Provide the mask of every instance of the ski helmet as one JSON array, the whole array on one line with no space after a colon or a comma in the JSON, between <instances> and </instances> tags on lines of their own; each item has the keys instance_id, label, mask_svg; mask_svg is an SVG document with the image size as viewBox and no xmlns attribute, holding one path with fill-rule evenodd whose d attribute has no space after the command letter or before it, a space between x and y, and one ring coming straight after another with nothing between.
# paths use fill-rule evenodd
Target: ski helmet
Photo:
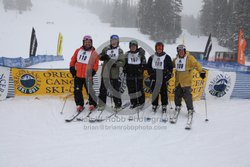
<instances>
[{"instance_id":1,"label":"ski helmet","mask_svg":"<svg viewBox=\"0 0 250 167\"><path fill-rule=\"evenodd\" d=\"M159 46L160 48L162 51L162 53L164 49L164 45L163 42L157 42L155 45L155 52Z\"/></svg>"},{"instance_id":2,"label":"ski helmet","mask_svg":"<svg viewBox=\"0 0 250 167\"><path fill-rule=\"evenodd\" d=\"M184 50L184 52L186 52L186 48L185 45L181 44L177 46L177 52L180 50Z\"/></svg>"},{"instance_id":3,"label":"ski helmet","mask_svg":"<svg viewBox=\"0 0 250 167\"><path fill-rule=\"evenodd\" d=\"M129 43L129 47L132 47L130 46L135 45L138 49L138 42L135 40L131 40Z\"/></svg>"},{"instance_id":4,"label":"ski helmet","mask_svg":"<svg viewBox=\"0 0 250 167\"><path fill-rule=\"evenodd\" d=\"M110 40L115 39L119 41L119 36L117 35L111 35Z\"/></svg>"},{"instance_id":5,"label":"ski helmet","mask_svg":"<svg viewBox=\"0 0 250 167\"><path fill-rule=\"evenodd\" d=\"M89 35L85 35L83 38L83 42L86 40L91 40L92 43L92 37Z\"/></svg>"}]
</instances>

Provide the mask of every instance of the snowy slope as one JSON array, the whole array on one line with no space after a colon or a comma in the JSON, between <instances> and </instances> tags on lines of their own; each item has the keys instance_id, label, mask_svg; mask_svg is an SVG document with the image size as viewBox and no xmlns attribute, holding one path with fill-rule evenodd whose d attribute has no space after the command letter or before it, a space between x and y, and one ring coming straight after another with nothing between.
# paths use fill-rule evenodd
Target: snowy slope
<instances>
[{"instance_id":1,"label":"snowy slope","mask_svg":"<svg viewBox=\"0 0 250 167\"><path fill-rule=\"evenodd\" d=\"M250 122L248 118L250 118L250 100L207 101L209 122L205 122L205 112L204 101L195 102L196 112L194 116L193 130L189 131L184 130L187 112L184 108L176 125L166 124L158 122L154 124L147 122L105 122L94 124L86 122L74 122L67 124L63 121L75 107L72 97L67 101L63 115L59 115L63 104L63 99L39 96L40 100L33 97L17 97L0 102L0 166L13 167L19 166L24 167L53 167L86 166L100 167L113 166L125 167L129 166L144 167L154 166L159 167L166 166L181 167L185 166L204 167L217 166L222 167L250 167L249 157L250 153ZM65 61L39 64L33 67L60 68L68 67L69 60L75 49L81 45L81 39L84 34L91 34L94 38L94 45L97 47L109 39L110 34L116 34L127 37L134 37L143 41L153 47L154 43L147 36L140 34L138 30L125 28L113 28L106 24L101 23L97 16L91 14L87 11L76 8L55 0L33 0L34 6L32 11L19 15L14 12L5 13L0 6L0 56L13 57L21 56L28 57L30 35L32 26L35 27L39 44L37 54L56 54L57 36L60 31L64 35L63 50ZM190 50L203 51L208 37L193 37L185 31L176 42L182 43L183 39ZM160 130L113 130L121 126L135 128L160 128ZM167 52L174 58L177 44L165 46ZM213 50L227 50L218 46L215 41L213 45ZM128 45L122 42L122 49L127 50ZM106 130L100 128L111 128ZM88 130L91 126L93 130Z\"/></svg>"},{"instance_id":2,"label":"snowy slope","mask_svg":"<svg viewBox=\"0 0 250 167\"><path fill-rule=\"evenodd\" d=\"M7 13L3 11L3 8L0 8L0 20L1 24L0 35L0 56L12 57L16 57L20 56L25 58L28 57L29 49L30 35L32 27L35 28L38 41L38 47L37 54L56 54L57 41L58 33L60 32L64 35L63 48L63 53L65 60L64 62L56 62L43 64L34 66L35 67L52 67L56 68L63 67L68 67L69 62L72 55L76 48L80 47L82 43L82 39L83 35L88 34L92 35L94 39L94 46L97 48L105 42L109 40L110 35L117 34L121 37L129 37L138 39L143 41L153 48L155 43L149 39L149 37L140 33L136 28L112 28L107 24L101 23L97 16L79 8L75 7L69 7L66 3L48 0L38 1L40 0L33 0L33 10L29 12L26 12L20 15L13 11ZM175 57L177 45L184 42L187 46L188 50L199 51L203 51L206 45L207 37L201 36L199 37L191 35L184 30L182 35L177 40L177 44L167 45L165 46L165 50L171 57ZM227 49L218 46L216 39L213 39L213 48L211 55L216 51L222 51ZM128 43L121 43L121 47L126 51L128 50Z\"/></svg>"}]
</instances>

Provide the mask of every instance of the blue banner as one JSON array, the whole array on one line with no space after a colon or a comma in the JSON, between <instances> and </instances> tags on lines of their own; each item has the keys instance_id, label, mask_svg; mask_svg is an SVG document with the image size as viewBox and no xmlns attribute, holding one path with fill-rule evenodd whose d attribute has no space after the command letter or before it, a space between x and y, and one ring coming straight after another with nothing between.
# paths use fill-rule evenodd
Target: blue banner
<instances>
[{"instance_id":1,"label":"blue banner","mask_svg":"<svg viewBox=\"0 0 250 167\"><path fill-rule=\"evenodd\" d=\"M46 62L56 61L60 61L64 60L62 56L46 55L39 55L37 56L33 56L25 59L21 57L16 58L12 58L0 57L0 64L1 66L12 67L22 68L31 66L39 63Z\"/></svg>"}]
</instances>

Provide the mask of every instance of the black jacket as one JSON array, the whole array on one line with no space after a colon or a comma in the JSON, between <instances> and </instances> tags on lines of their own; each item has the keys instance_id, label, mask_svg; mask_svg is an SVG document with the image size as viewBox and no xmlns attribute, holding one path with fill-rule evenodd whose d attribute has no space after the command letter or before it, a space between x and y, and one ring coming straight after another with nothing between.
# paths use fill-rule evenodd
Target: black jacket
<instances>
[{"instance_id":1,"label":"black jacket","mask_svg":"<svg viewBox=\"0 0 250 167\"><path fill-rule=\"evenodd\" d=\"M135 77L140 78L142 79L143 77L144 69L146 69L147 63L146 65L145 50L143 48L139 48L134 52L130 51L126 52L125 57L124 73L127 75L127 79L134 79ZM129 64L128 56L130 53L135 54L139 53L138 54L138 55L140 59L140 64Z\"/></svg>"},{"instance_id":2,"label":"black jacket","mask_svg":"<svg viewBox=\"0 0 250 167\"><path fill-rule=\"evenodd\" d=\"M154 55L151 55L148 61L147 66L147 70L150 77L150 79L155 80L156 80L156 72L159 71L162 73L163 73L163 82L164 82L168 81L171 77L173 70L173 66L172 61L170 56L168 55L164 52L158 55L156 52ZM163 70L159 69L155 69L152 67L152 63L154 56L156 56L161 57L165 55L166 54L166 56L164 60L164 68Z\"/></svg>"}]
</instances>

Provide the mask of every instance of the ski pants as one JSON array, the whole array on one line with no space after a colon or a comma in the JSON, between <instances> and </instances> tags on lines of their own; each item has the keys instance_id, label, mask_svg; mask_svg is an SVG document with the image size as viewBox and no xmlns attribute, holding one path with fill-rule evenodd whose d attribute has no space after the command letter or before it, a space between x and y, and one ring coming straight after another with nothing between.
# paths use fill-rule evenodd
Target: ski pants
<instances>
[{"instance_id":1,"label":"ski pants","mask_svg":"<svg viewBox=\"0 0 250 167\"><path fill-rule=\"evenodd\" d=\"M166 82L164 82L157 84L155 81L154 83L153 81L152 86L154 89L153 93L152 94L152 105L158 106L159 94L161 95L161 104L164 105L168 105L168 87Z\"/></svg>"},{"instance_id":2,"label":"ski pants","mask_svg":"<svg viewBox=\"0 0 250 167\"><path fill-rule=\"evenodd\" d=\"M119 79L114 79L102 78L101 81L100 91L99 98L99 106L103 106L106 105L107 94L107 90L106 86L110 86L116 91L114 92L110 91L110 92L115 104L116 109L117 108L121 107L122 103L121 99L120 86L121 85L119 81L117 80ZM106 82L110 83L110 85L105 85ZM104 82L105 80L105 84Z\"/></svg>"},{"instance_id":3,"label":"ski pants","mask_svg":"<svg viewBox=\"0 0 250 167\"><path fill-rule=\"evenodd\" d=\"M135 78L131 79L133 78L126 79L128 91L130 98L130 102L133 106L137 106L141 105L145 103L145 94L143 88L143 79L136 77Z\"/></svg>"},{"instance_id":4,"label":"ski pants","mask_svg":"<svg viewBox=\"0 0 250 167\"><path fill-rule=\"evenodd\" d=\"M97 100L94 89L93 88L93 82L92 80L88 80L85 78L81 78L75 77L74 80L74 97L76 105L79 105L84 106L84 100L82 92L83 85L84 86L87 93L89 97L89 105L93 105L95 106L97 105L96 100Z\"/></svg>"},{"instance_id":5,"label":"ski pants","mask_svg":"<svg viewBox=\"0 0 250 167\"><path fill-rule=\"evenodd\" d=\"M181 106L182 98L183 98L186 104L187 109L189 110L193 110L194 107L193 106L192 92L192 88L190 87L181 87L180 84L175 88L175 93L174 91L175 96L174 101L175 99L175 105L177 106Z\"/></svg>"}]
</instances>

